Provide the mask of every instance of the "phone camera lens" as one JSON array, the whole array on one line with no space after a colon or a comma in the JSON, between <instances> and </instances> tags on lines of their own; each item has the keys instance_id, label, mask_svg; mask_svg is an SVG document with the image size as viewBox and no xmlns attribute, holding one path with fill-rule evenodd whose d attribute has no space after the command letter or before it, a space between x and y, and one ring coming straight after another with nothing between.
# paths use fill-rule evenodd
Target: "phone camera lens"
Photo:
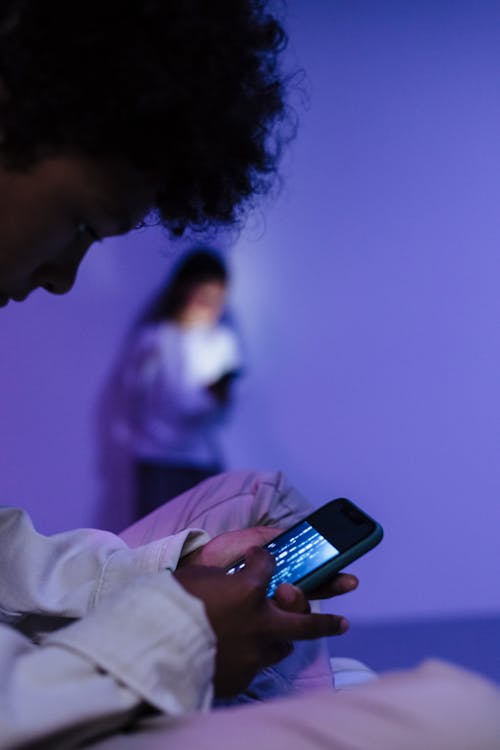
<instances>
[{"instance_id":1,"label":"phone camera lens","mask_svg":"<svg viewBox=\"0 0 500 750\"><path fill-rule=\"evenodd\" d=\"M355 509L350 509L348 513L348 517L356 524L360 524L363 523L363 518L361 513Z\"/></svg>"}]
</instances>

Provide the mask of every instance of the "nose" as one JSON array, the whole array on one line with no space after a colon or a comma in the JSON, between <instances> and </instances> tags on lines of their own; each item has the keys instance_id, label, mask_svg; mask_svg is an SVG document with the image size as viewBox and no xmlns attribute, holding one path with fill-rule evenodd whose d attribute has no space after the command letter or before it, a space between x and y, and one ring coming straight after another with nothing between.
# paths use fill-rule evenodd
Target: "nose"
<instances>
[{"instance_id":1,"label":"nose","mask_svg":"<svg viewBox=\"0 0 500 750\"><path fill-rule=\"evenodd\" d=\"M60 295L68 293L74 285L79 267L88 249L92 243L90 241L77 248L72 248L71 252L65 251L60 257L49 262L39 267L34 275L34 280L35 286L44 288L50 293Z\"/></svg>"}]
</instances>

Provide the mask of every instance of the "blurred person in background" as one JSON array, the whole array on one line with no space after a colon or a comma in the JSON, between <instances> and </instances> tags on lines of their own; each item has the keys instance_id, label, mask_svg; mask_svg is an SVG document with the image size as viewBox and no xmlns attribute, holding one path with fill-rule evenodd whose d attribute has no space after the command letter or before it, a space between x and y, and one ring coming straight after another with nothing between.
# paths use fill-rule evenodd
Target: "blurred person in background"
<instances>
[{"instance_id":1,"label":"blurred person in background","mask_svg":"<svg viewBox=\"0 0 500 750\"><path fill-rule=\"evenodd\" d=\"M203 480L224 470L221 432L232 402L234 380L240 373L242 362L239 338L226 307L229 283L228 269L222 256L212 248L197 246L180 258L166 282L134 327L130 347L124 362L123 384L125 415L123 432L134 463L135 491L135 517L140 518L170 499L184 492Z\"/></svg>"}]
</instances>

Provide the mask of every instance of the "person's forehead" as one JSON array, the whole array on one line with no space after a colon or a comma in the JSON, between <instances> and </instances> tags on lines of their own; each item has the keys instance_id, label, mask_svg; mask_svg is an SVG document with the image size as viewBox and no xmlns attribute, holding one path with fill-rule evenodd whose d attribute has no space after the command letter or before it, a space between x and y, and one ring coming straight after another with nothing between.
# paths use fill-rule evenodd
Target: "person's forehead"
<instances>
[{"instance_id":1,"label":"person's forehead","mask_svg":"<svg viewBox=\"0 0 500 750\"><path fill-rule=\"evenodd\" d=\"M129 166L123 163L89 160L87 164L88 174L91 178L96 174L96 198L99 202L102 209L108 216L121 224L119 228L121 232L128 231L143 218L145 214L153 208L155 193L153 187L144 176Z\"/></svg>"},{"instance_id":2,"label":"person's forehead","mask_svg":"<svg viewBox=\"0 0 500 750\"><path fill-rule=\"evenodd\" d=\"M65 155L44 160L33 172L41 188L52 192L55 200L59 200L96 211L120 232L127 231L137 224L154 205L154 190L144 177L131 167L120 162L76 155Z\"/></svg>"}]
</instances>

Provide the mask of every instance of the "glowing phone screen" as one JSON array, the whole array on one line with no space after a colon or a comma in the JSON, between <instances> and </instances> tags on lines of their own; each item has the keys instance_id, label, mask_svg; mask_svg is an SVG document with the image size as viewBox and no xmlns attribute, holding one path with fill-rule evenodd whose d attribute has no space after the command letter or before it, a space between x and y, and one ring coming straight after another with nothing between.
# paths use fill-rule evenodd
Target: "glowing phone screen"
<instances>
[{"instance_id":1,"label":"glowing phone screen","mask_svg":"<svg viewBox=\"0 0 500 750\"><path fill-rule=\"evenodd\" d=\"M304 521L290 530L282 534L274 541L269 542L265 547L276 559L276 567L267 592L267 596L272 596L278 585L285 582L296 583L312 571L339 554L339 550L331 544L314 528L308 522ZM245 563L241 561L226 571L229 575L244 567Z\"/></svg>"}]
</instances>

